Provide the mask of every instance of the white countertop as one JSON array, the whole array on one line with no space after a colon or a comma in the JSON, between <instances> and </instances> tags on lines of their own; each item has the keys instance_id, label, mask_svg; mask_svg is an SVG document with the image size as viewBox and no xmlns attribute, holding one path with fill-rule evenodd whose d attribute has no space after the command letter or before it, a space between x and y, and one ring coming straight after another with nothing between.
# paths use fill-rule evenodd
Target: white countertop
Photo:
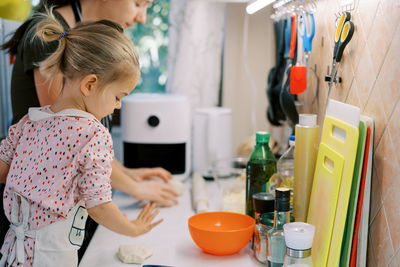
<instances>
[{"instance_id":1,"label":"white countertop","mask_svg":"<svg viewBox=\"0 0 400 267\"><path fill-rule=\"evenodd\" d=\"M226 256L216 256L204 253L193 241L190 235L187 223L188 218L194 214L191 203L191 196L190 192L191 182L190 178L185 184L185 192L179 199L179 204L175 206L167 208L161 208L160 213L157 217L165 220L150 232L144 235L134 238L129 237L117 234L99 225L78 267L101 267L103 266L124 267L128 266L118 259L117 252L120 245L148 245L154 248L154 254L142 264L155 264L179 267L189 266L193 267L216 266L238 267L239 266L265 266L257 261L249 244L237 254ZM129 196L115 191L113 196L113 200L130 219L135 219L139 213L140 209L142 205ZM217 210L218 201L215 199L219 194L215 182L207 182L206 185L207 194L209 195L211 204L211 210Z\"/></svg>"}]
</instances>

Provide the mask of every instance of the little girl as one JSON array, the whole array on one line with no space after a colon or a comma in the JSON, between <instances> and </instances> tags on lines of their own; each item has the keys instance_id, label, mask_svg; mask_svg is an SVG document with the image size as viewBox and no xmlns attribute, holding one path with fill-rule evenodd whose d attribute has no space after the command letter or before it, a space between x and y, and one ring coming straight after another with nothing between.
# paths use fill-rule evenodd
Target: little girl
<instances>
[{"instance_id":1,"label":"little girl","mask_svg":"<svg viewBox=\"0 0 400 267\"><path fill-rule=\"evenodd\" d=\"M4 194L4 211L11 224L1 250L0 266L77 266L77 250L83 241L85 222L88 214L97 222L115 232L133 237L146 233L163 220L153 221L159 211L152 205L146 205L136 220L132 221L125 217L111 199L110 174L113 157L112 140L109 131L98 121L121 107L121 99L132 91L140 76L138 58L133 45L124 34L120 26L110 21L82 22L66 33L50 11L43 17L37 27L37 37L58 46L57 51L40 64L40 72L51 80L58 74L62 74L62 93L54 105L38 108L31 108L26 116L10 128L8 137L0 143L0 182L6 182Z\"/></svg>"}]
</instances>

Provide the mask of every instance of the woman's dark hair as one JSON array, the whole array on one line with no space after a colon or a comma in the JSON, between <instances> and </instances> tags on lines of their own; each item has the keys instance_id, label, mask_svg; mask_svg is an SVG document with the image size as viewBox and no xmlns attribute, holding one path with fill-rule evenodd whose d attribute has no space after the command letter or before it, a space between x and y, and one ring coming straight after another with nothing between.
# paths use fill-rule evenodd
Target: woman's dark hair
<instances>
[{"instance_id":1,"label":"woman's dark hair","mask_svg":"<svg viewBox=\"0 0 400 267\"><path fill-rule=\"evenodd\" d=\"M8 53L15 55L17 52L18 45L32 20L32 18L29 18L17 29L11 39L5 43L1 45L1 49L3 50L7 50ZM39 5L35 8L34 12L40 12L42 13L46 11L46 8L53 7L58 8L56 7L61 7L70 4L77 0L41 0Z\"/></svg>"}]
</instances>

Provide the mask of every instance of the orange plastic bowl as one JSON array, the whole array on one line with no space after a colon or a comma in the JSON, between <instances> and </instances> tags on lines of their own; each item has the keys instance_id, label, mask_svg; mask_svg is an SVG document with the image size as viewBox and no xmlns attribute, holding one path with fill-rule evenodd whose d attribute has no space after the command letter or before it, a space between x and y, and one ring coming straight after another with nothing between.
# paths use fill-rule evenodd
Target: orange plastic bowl
<instances>
[{"instance_id":1,"label":"orange plastic bowl","mask_svg":"<svg viewBox=\"0 0 400 267\"><path fill-rule=\"evenodd\" d=\"M253 234L255 226L255 221L252 217L238 213L226 212L204 212L206 213L201 213L191 216L188 220L189 230L192 238L196 245L201 248L204 252L215 255L230 255L238 252L248 244Z\"/></svg>"}]
</instances>

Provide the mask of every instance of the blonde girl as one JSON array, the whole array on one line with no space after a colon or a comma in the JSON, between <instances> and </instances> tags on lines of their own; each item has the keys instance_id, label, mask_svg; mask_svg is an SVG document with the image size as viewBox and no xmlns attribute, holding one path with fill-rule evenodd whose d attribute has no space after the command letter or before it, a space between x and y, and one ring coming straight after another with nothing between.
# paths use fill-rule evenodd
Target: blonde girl
<instances>
[{"instance_id":1,"label":"blonde girl","mask_svg":"<svg viewBox=\"0 0 400 267\"><path fill-rule=\"evenodd\" d=\"M133 237L146 233L163 220L153 221L159 211L154 205L146 205L136 220L131 221L123 215L116 205L111 201L111 163L113 159L112 140L109 131L98 121L121 107L121 99L132 91L140 76L138 58L133 45L127 38L119 25L107 20L81 23L69 31L64 31L62 26L49 10L37 25L36 36L45 42L58 41L58 49L40 65L40 71L49 80L61 73L63 78L61 95L53 105L40 108L33 108L16 124L10 127L9 136L0 143L0 182L6 182L4 194L4 211L11 224L1 250L3 256L0 261L0 266L77 266L77 251L83 239L87 214L100 224L115 232Z\"/></svg>"}]
</instances>

